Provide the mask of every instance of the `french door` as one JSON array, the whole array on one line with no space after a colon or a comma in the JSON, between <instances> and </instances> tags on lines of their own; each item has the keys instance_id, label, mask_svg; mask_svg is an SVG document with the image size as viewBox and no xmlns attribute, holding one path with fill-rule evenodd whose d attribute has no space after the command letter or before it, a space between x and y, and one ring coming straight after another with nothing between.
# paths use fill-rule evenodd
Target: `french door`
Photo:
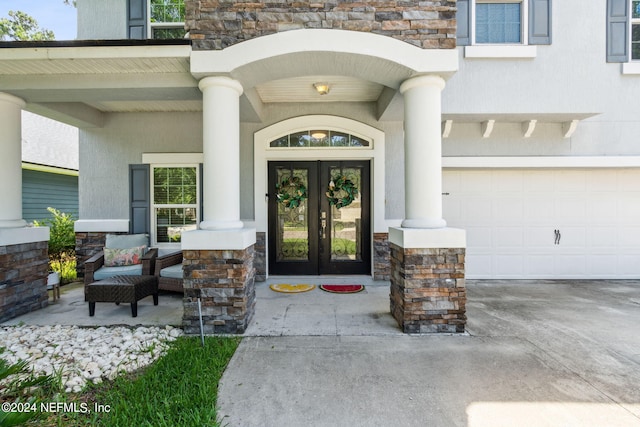
<instances>
[{"instance_id":1,"label":"french door","mask_svg":"<svg viewBox=\"0 0 640 427\"><path fill-rule=\"evenodd\" d=\"M371 274L370 197L370 161L275 161L268 164L268 235L269 273L278 275Z\"/></svg>"}]
</instances>

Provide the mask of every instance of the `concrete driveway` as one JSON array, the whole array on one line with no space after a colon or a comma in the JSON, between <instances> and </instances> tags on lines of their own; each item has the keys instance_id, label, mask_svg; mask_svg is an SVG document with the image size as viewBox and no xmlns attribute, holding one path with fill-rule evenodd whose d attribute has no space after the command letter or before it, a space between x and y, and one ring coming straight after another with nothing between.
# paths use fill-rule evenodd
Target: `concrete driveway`
<instances>
[{"instance_id":1,"label":"concrete driveway","mask_svg":"<svg viewBox=\"0 0 640 427\"><path fill-rule=\"evenodd\" d=\"M400 334L388 315L388 282L368 282L366 294L343 295L323 294L272 295L265 284L258 284L258 303L255 321L231 362L221 382L218 404L223 425L248 427L331 426L640 426L640 281L468 281L468 334L461 336L408 336ZM357 319L366 321L358 334Z\"/></svg>"}]
</instances>

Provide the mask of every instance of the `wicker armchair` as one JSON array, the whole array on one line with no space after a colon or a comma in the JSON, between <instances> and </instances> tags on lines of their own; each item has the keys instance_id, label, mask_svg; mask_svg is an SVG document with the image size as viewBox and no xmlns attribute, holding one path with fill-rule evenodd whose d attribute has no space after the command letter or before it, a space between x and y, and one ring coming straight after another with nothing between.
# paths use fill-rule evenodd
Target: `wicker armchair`
<instances>
[{"instance_id":1,"label":"wicker armchair","mask_svg":"<svg viewBox=\"0 0 640 427\"><path fill-rule=\"evenodd\" d=\"M155 275L158 279L158 289L163 290L184 293L182 266L183 256L182 251L178 251L157 258L155 264Z\"/></svg>"},{"instance_id":2,"label":"wicker armchair","mask_svg":"<svg viewBox=\"0 0 640 427\"><path fill-rule=\"evenodd\" d=\"M155 270L155 263L158 253L157 248L150 248L141 258L142 264L123 267L104 267L104 251L101 251L90 258L85 262L84 283L85 297L87 290L87 286L93 282L117 275L153 275ZM147 236L141 235L107 235L106 248L125 248L127 239L131 239L133 246L137 246Z\"/></svg>"}]
</instances>

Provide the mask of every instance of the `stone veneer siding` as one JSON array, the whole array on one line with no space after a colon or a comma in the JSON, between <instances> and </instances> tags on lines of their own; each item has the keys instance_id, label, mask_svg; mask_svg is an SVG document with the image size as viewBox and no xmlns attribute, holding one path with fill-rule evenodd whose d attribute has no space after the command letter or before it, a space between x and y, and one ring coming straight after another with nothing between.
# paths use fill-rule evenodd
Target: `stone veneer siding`
<instances>
[{"instance_id":1,"label":"stone veneer siding","mask_svg":"<svg viewBox=\"0 0 640 427\"><path fill-rule=\"evenodd\" d=\"M389 233L373 233L373 246L374 280L390 280L391 271L390 262Z\"/></svg>"},{"instance_id":2,"label":"stone veneer siding","mask_svg":"<svg viewBox=\"0 0 640 427\"><path fill-rule=\"evenodd\" d=\"M48 241L14 245L0 246L0 323L23 314L46 307L48 303L47 283L48 267Z\"/></svg>"},{"instance_id":3,"label":"stone veneer siding","mask_svg":"<svg viewBox=\"0 0 640 427\"><path fill-rule=\"evenodd\" d=\"M405 333L461 333L465 331L466 317L466 291L464 274L465 248L425 249L412 249L402 248L392 243L390 247L391 253L391 286L390 305L391 313Z\"/></svg>"},{"instance_id":4,"label":"stone veneer siding","mask_svg":"<svg viewBox=\"0 0 640 427\"><path fill-rule=\"evenodd\" d=\"M253 245L244 250L183 250L184 260L183 264L184 278L184 304L183 327L186 334L196 334L200 332L198 305L198 299L200 297L203 323L203 333L208 334L226 333L235 334L241 334L245 332L255 311L255 286L254 247Z\"/></svg>"},{"instance_id":5,"label":"stone veneer siding","mask_svg":"<svg viewBox=\"0 0 640 427\"><path fill-rule=\"evenodd\" d=\"M456 47L456 1L346 1L321 2L281 0L271 2L227 0L217 1L200 1L186 0L185 4L186 8L186 28L190 35L195 50L219 50L243 41L262 36L279 32L300 29L336 29L375 33L395 38L425 49L451 49Z\"/></svg>"},{"instance_id":6,"label":"stone veneer siding","mask_svg":"<svg viewBox=\"0 0 640 427\"><path fill-rule=\"evenodd\" d=\"M255 281L262 282L266 281L267 272L266 267L266 232L256 232L256 239L254 257L254 265L256 270L256 274Z\"/></svg>"}]
</instances>

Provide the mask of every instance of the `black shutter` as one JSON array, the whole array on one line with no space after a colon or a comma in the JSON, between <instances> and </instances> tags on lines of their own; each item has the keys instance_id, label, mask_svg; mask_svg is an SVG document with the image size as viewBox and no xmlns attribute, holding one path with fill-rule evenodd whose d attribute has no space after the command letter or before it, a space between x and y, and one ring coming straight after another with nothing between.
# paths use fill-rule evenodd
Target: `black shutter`
<instances>
[{"instance_id":1,"label":"black shutter","mask_svg":"<svg viewBox=\"0 0 640 427\"><path fill-rule=\"evenodd\" d=\"M127 21L128 19L127 34L129 39L147 39L147 0L128 0Z\"/></svg>"},{"instance_id":2,"label":"black shutter","mask_svg":"<svg viewBox=\"0 0 640 427\"><path fill-rule=\"evenodd\" d=\"M457 12L456 16L457 24L457 45L462 46L471 45L471 21L470 4L470 0L457 0Z\"/></svg>"},{"instance_id":3,"label":"black shutter","mask_svg":"<svg viewBox=\"0 0 640 427\"><path fill-rule=\"evenodd\" d=\"M147 164L140 164L138 165L129 165L130 208L130 233L134 234L143 233L150 234L150 227L150 166Z\"/></svg>"},{"instance_id":4,"label":"black shutter","mask_svg":"<svg viewBox=\"0 0 640 427\"><path fill-rule=\"evenodd\" d=\"M607 37L606 54L607 62L627 62L629 58L628 36L629 26L629 0L607 0Z\"/></svg>"},{"instance_id":5,"label":"black shutter","mask_svg":"<svg viewBox=\"0 0 640 427\"><path fill-rule=\"evenodd\" d=\"M552 20L552 0L529 0L529 38L528 43L531 45L547 45L551 44Z\"/></svg>"}]
</instances>

